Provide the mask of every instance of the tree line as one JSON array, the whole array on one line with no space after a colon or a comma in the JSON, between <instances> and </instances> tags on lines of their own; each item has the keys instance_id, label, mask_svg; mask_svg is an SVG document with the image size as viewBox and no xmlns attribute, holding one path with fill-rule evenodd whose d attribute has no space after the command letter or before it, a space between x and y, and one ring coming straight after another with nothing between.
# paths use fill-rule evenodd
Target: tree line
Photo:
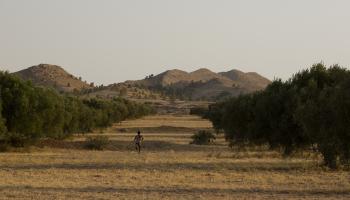
<instances>
[{"instance_id":1,"label":"tree line","mask_svg":"<svg viewBox=\"0 0 350 200\"><path fill-rule=\"evenodd\" d=\"M321 153L325 165L331 168L335 168L341 165L348 165L350 160L350 71L337 65L331 66L327 68L324 64L320 63L314 65L310 68L299 72L286 81L279 79L274 80L265 90L250 94L243 95L210 105L208 110L201 113L212 122L216 130L223 130L226 138L232 145L237 144L268 144L271 149L282 149L285 156L289 155L297 150L312 149Z\"/></svg>"},{"instance_id":2,"label":"tree line","mask_svg":"<svg viewBox=\"0 0 350 200\"><path fill-rule=\"evenodd\" d=\"M130 118L136 118L153 113L154 111L149 105L137 103L120 98L115 98L111 100L97 99L82 99L76 96L59 94L53 89L38 87L33 86L31 82L23 81L7 72L0 72L0 144L10 145L17 147L23 146L28 142L34 141L41 138L55 138L59 139L68 137L73 133L85 133L97 128L104 128L110 126L114 123Z\"/></svg>"}]
</instances>

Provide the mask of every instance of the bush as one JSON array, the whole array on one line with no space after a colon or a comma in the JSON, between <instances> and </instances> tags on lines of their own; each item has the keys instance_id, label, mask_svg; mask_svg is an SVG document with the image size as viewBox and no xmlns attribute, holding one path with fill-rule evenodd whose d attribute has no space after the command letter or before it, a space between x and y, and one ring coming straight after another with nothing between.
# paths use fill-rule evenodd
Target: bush
<instances>
[{"instance_id":1,"label":"bush","mask_svg":"<svg viewBox=\"0 0 350 200\"><path fill-rule=\"evenodd\" d=\"M106 148L106 147L109 143L109 138L106 136L97 136L93 137L87 137L86 140L85 147L86 149L95 150L102 150Z\"/></svg>"},{"instance_id":2,"label":"bush","mask_svg":"<svg viewBox=\"0 0 350 200\"><path fill-rule=\"evenodd\" d=\"M199 132L195 134L191 137L193 141L189 144L204 145L212 144L216 138L215 137L210 131L201 130L200 132L199 130Z\"/></svg>"}]
</instances>

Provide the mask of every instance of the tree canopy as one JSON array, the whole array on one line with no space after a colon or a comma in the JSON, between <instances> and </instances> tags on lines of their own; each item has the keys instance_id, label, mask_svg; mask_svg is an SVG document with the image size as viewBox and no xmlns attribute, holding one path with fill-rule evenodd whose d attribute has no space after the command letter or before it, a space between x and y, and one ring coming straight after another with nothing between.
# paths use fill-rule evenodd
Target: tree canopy
<instances>
[{"instance_id":1,"label":"tree canopy","mask_svg":"<svg viewBox=\"0 0 350 200\"><path fill-rule=\"evenodd\" d=\"M154 111L150 106L133 102L120 98L116 98L111 100L99 99L81 99L76 96L58 94L55 90L46 88L36 87L31 84L31 82L26 82L6 72L0 72L0 142L10 144L14 146L23 146L25 142L47 137L54 138L64 138L73 133L80 132L87 132L91 131L95 128L104 128L112 125L112 123L119 122L128 118L137 118L151 113Z\"/></svg>"},{"instance_id":2,"label":"tree canopy","mask_svg":"<svg viewBox=\"0 0 350 200\"><path fill-rule=\"evenodd\" d=\"M224 130L226 139L232 143L255 144L262 144L267 143L272 149L281 148L286 156L296 150L313 147L323 155L325 165L335 169L340 164L345 164L349 163L350 157L350 71L337 65L332 66L328 68L321 63L314 65L310 68L297 73L293 77L286 81L278 79L274 80L265 90L250 94L243 95L220 102L210 106L204 116L211 120L215 128Z\"/></svg>"}]
</instances>

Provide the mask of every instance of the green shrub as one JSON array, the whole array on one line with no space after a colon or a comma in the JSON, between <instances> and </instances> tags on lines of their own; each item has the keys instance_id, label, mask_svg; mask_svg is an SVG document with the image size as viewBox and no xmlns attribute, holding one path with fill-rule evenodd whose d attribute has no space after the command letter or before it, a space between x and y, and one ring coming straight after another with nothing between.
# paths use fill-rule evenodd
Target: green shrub
<instances>
[{"instance_id":1,"label":"green shrub","mask_svg":"<svg viewBox=\"0 0 350 200\"><path fill-rule=\"evenodd\" d=\"M216 130L224 130L226 139L231 144L236 144L261 145L268 144L271 149L282 149L285 156L291 155L297 151L314 147L323 156L324 164L330 168L336 168L341 165L345 166L350 164L350 70L335 65L328 68L321 63L313 65L311 68L296 73L293 77L286 81L278 79L269 84L265 90L256 92L251 94L244 94L209 106L207 117L212 123Z\"/></svg>"},{"instance_id":2,"label":"green shrub","mask_svg":"<svg viewBox=\"0 0 350 200\"><path fill-rule=\"evenodd\" d=\"M192 136L192 140L191 144L201 145L205 145L212 144L216 138L215 137L210 131L200 130L202 131L200 131Z\"/></svg>"},{"instance_id":3,"label":"green shrub","mask_svg":"<svg viewBox=\"0 0 350 200\"><path fill-rule=\"evenodd\" d=\"M87 137L86 140L85 147L86 149L95 150L102 150L106 148L106 147L109 143L109 138L106 136L97 136L93 137Z\"/></svg>"},{"instance_id":4,"label":"green shrub","mask_svg":"<svg viewBox=\"0 0 350 200\"><path fill-rule=\"evenodd\" d=\"M99 99L95 98L89 99L83 99L71 94L60 94L55 90L46 88L33 86L31 82L24 81L17 77L6 72L0 71L0 142L13 147L23 147L39 139L46 138L63 139L72 135L72 133L84 133L93 131L95 129L102 129L112 125L114 123L130 118L136 118L155 113L149 105L137 103L120 98L108 99Z\"/></svg>"}]
</instances>

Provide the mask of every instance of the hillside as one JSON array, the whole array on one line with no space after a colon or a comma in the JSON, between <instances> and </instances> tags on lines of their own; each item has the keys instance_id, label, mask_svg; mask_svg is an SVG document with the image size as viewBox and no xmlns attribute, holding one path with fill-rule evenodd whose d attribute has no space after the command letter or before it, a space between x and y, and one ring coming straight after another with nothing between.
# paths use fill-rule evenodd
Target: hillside
<instances>
[{"instance_id":1,"label":"hillside","mask_svg":"<svg viewBox=\"0 0 350 200\"><path fill-rule=\"evenodd\" d=\"M245 73L241 71L237 70L233 70L225 72L220 72L219 74L228 78L234 82L236 84L250 91L260 90L266 87L271 81L255 72L251 72Z\"/></svg>"},{"instance_id":2,"label":"hillside","mask_svg":"<svg viewBox=\"0 0 350 200\"><path fill-rule=\"evenodd\" d=\"M131 81L127 81L120 83L115 83L105 86L94 87L93 84L89 84L67 72L60 66L45 64L40 64L20 71L14 74L26 80L30 80L35 84L40 86L51 87L64 92L80 91L84 89L83 94L88 97L94 97L111 98L121 96L132 99L143 99L147 100L172 99L176 98L184 100L218 100L230 96L235 96L264 89L271 81L254 72L245 73L238 70L233 70L225 72L215 73L204 67L192 72L188 72L176 69L166 71L157 75L151 75L142 80Z\"/></svg>"},{"instance_id":3,"label":"hillside","mask_svg":"<svg viewBox=\"0 0 350 200\"><path fill-rule=\"evenodd\" d=\"M60 91L66 92L79 91L83 89L87 89L92 88L89 84L74 76L66 71L61 67L56 65L42 64L38 64L40 65L33 66L23 70L13 73L14 74L25 80L30 80L36 85L47 87L52 87Z\"/></svg>"},{"instance_id":4,"label":"hillside","mask_svg":"<svg viewBox=\"0 0 350 200\"><path fill-rule=\"evenodd\" d=\"M213 100L225 96L236 96L240 94L248 93L264 89L271 81L254 72L245 73L238 70L233 70L226 72L215 73L206 68L202 68L192 72L187 72L175 69L174 70L170 70L155 76L150 76L142 80L125 82L128 84L138 87L142 87L162 92L170 95L181 96L185 98L196 99L208 99Z\"/></svg>"},{"instance_id":5,"label":"hillside","mask_svg":"<svg viewBox=\"0 0 350 200\"><path fill-rule=\"evenodd\" d=\"M132 83L150 87L164 86L175 85L179 85L192 82L200 82L198 81L206 82L213 79L228 79L207 69L203 68L199 69L190 73L176 69L172 70L169 70L158 75L157 76L149 77L143 80L135 81L129 83Z\"/></svg>"}]
</instances>

